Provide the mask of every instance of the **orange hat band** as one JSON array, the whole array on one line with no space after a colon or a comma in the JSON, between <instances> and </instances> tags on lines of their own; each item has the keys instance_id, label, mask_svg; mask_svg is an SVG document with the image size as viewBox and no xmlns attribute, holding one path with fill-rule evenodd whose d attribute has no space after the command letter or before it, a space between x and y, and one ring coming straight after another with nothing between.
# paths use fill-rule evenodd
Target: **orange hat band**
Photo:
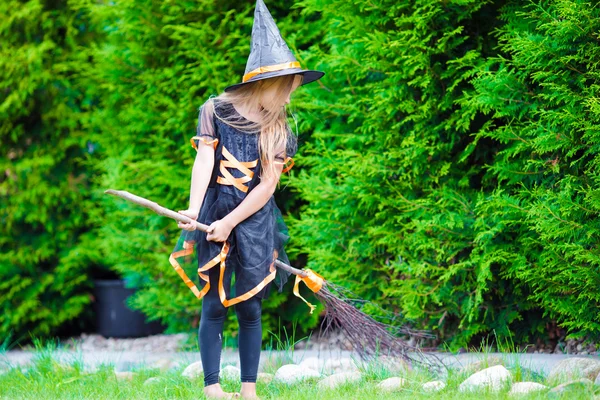
<instances>
[{"instance_id":1,"label":"orange hat band","mask_svg":"<svg viewBox=\"0 0 600 400\"><path fill-rule=\"evenodd\" d=\"M273 65L260 67L256 69L249 72L243 76L242 82L245 82L257 75L262 73L278 71L291 68L301 68L300 63L296 61L290 62Z\"/></svg>"}]
</instances>

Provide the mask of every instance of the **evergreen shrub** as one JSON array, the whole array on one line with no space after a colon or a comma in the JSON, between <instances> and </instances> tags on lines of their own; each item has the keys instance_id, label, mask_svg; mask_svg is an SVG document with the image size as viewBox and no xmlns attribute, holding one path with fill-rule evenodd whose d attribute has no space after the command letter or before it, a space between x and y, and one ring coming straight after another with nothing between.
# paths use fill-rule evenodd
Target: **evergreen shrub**
<instances>
[{"instance_id":1,"label":"evergreen shrub","mask_svg":"<svg viewBox=\"0 0 600 400\"><path fill-rule=\"evenodd\" d=\"M499 56L492 57L474 81L476 90L465 104L466 109L476 109L491 116L492 122L478 133L479 140L491 140L502 145L491 161L486 173L486 179L494 183L494 188L477 201L476 212L486 226L480 237L487 243L486 257L497 261L503 277L510 280L514 287L520 287L527 296L522 302L531 302L544 311L544 321L556 320L574 336L600 337L600 253L597 248L600 238L599 156L600 152L600 8L597 2L564 0L548 1L537 0L512 3L502 9L501 18L504 23L496 33L499 40Z\"/></svg>"},{"instance_id":2,"label":"evergreen shrub","mask_svg":"<svg viewBox=\"0 0 600 400\"><path fill-rule=\"evenodd\" d=\"M96 239L91 232L90 216L96 211L91 196L89 164L93 164L95 154L87 130L91 101L79 80L79 73L88 62L86 49L97 34L86 29L85 15L63 2L33 1L5 1L0 4L0 152L0 265L0 338L11 337L14 342L30 339L30 335L41 336L55 333L79 323L78 317L89 316L90 292L89 272L101 257L96 248ZM82 244L87 250L81 253Z\"/></svg>"}]
</instances>

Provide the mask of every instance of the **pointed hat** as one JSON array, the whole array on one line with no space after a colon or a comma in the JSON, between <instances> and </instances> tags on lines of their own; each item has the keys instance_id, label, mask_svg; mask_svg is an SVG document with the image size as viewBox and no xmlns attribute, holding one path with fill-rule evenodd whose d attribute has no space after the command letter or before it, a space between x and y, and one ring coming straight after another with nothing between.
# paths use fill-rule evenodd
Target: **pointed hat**
<instances>
[{"instance_id":1,"label":"pointed hat","mask_svg":"<svg viewBox=\"0 0 600 400\"><path fill-rule=\"evenodd\" d=\"M324 72L311 70L303 70L298 62L283 39L272 17L263 0L257 0L255 9L251 43L251 49L242 81L243 82L226 87L224 91L230 91L238 88L246 84L260 80L278 76L297 74L303 75L303 85L314 81L324 76Z\"/></svg>"}]
</instances>

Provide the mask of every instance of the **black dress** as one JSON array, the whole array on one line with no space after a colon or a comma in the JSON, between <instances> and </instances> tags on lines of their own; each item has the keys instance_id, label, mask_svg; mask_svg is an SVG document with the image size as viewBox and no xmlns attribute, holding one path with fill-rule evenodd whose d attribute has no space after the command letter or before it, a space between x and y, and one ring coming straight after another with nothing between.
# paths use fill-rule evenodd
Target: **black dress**
<instances>
[{"instance_id":1,"label":"black dress","mask_svg":"<svg viewBox=\"0 0 600 400\"><path fill-rule=\"evenodd\" d=\"M290 274L275 267L276 258L289 264L283 248L289 238L287 228L272 196L263 207L236 226L225 243L207 241L205 233L199 230L191 231L182 230L180 237L169 259L170 263L196 297L201 298L210 290L218 290L221 301L226 308L254 296L264 299L268 297L273 281L277 284L280 293ZM260 180L259 134L246 132L236 129L217 118L215 114L222 118L235 114L238 119L247 121L229 104L211 98L200 109L196 136L190 140L196 149L200 140L215 147L215 164L197 221L207 225L223 218L237 207ZM288 162L295 153L295 144L292 139L285 153L277 156L281 162ZM210 281L219 281L218 288L210 288ZM198 285L193 284L196 276Z\"/></svg>"}]
</instances>

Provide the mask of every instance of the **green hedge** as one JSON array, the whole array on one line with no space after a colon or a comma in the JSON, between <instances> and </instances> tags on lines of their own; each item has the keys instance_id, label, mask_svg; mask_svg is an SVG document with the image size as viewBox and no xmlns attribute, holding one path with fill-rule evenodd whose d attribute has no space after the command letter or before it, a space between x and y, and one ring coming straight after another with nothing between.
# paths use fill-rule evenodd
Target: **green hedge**
<instances>
[{"instance_id":1,"label":"green hedge","mask_svg":"<svg viewBox=\"0 0 600 400\"><path fill-rule=\"evenodd\" d=\"M480 179L495 147L474 149L474 135L486 121L485 117L469 118L457 103L474 88L469 81L484 64L496 43L491 31L497 23L497 4L478 1L456 1L442 2L427 0L411 2L307 1L308 8L321 13L328 25L325 40L313 49L330 75L324 82L325 88L312 87L313 108L300 114L314 133L310 144L303 148L300 164L304 168L294 185L307 204L294 225L293 235L299 251L307 253L310 267L323 272L329 279L349 285L363 298L376 301L403 314L414 324L436 330L444 340L453 335L457 341L464 341L495 324L504 327L516 317L508 314L498 321L498 316L480 312L482 307L491 307L502 300L490 291L491 286L510 291L510 283L503 278L491 280L490 270L476 248L476 203L483 187Z\"/></svg>"},{"instance_id":2,"label":"green hedge","mask_svg":"<svg viewBox=\"0 0 600 400\"><path fill-rule=\"evenodd\" d=\"M93 248L96 244L89 218L96 210L91 198L89 165L93 157L93 149L90 145L88 127L91 102L77 76L87 63L88 49L96 34L85 29L86 21L84 15L63 3L36 1L5 1L0 4L0 93L0 171L0 339L12 336L12 340L28 339L30 335L50 335L77 321L90 308L89 266L102 256ZM81 245L88 246L88 253L78 252Z\"/></svg>"},{"instance_id":3,"label":"green hedge","mask_svg":"<svg viewBox=\"0 0 600 400\"><path fill-rule=\"evenodd\" d=\"M302 2L328 22L326 39L312 49L331 73L324 90L312 88L313 108L303 114L307 129L315 132L300 161L303 171L295 185L306 205L294 225L297 251L307 254L310 266L332 279L350 285L364 298L375 300L404 315L413 325L434 330L445 341L459 347L494 332L501 340L511 336L519 343L546 336L547 325L557 319L570 334L598 336L598 201L596 180L598 153L598 8L585 1L535 1L505 2L453 1L378 2L309 0Z\"/></svg>"},{"instance_id":4,"label":"green hedge","mask_svg":"<svg viewBox=\"0 0 600 400\"><path fill-rule=\"evenodd\" d=\"M484 1L303 0L294 2L268 1L280 29L304 66L327 71L322 81L298 89L293 102L301 136L297 165L276 195L293 233L289 249L297 266L306 266L401 315L416 327L431 329L452 346L474 343L491 332L523 343L545 335L546 325L558 322L572 335L598 335L598 172L598 38L600 9L589 1L546 0ZM193 152L188 140L194 133L198 108L206 98L241 78L249 49L253 2L200 0L184 3L161 3L129 0L110 5L80 0L67 3L9 2L0 6L5 18L0 26L2 87L0 135L3 154L0 184L1 247L0 266L0 335L54 334L89 317L91 275L112 269L140 288L131 303L152 318L164 321L171 332L197 328L201 306L172 270L167 258L179 235L175 222L103 193L106 188L125 189L177 210L187 208ZM291 295L291 284L285 293L273 296L264 309L265 336L281 325L305 332L318 324L318 315L308 316L305 305ZM230 312L227 331L235 336L235 316Z\"/></svg>"},{"instance_id":5,"label":"green hedge","mask_svg":"<svg viewBox=\"0 0 600 400\"><path fill-rule=\"evenodd\" d=\"M527 295L519 303L527 301L544 310L544 322L554 318L574 336L590 335L598 339L600 332L600 250L600 218L599 174L600 160L600 8L595 1L528 1L502 9L503 27L497 31L500 54L490 59L485 68L474 81L476 91L466 103L491 116L492 122L478 133L478 141L492 140L503 145L487 167L486 179L493 183L493 189L477 203L477 214L482 218L481 242L487 258L496 260L503 276Z\"/></svg>"}]
</instances>

